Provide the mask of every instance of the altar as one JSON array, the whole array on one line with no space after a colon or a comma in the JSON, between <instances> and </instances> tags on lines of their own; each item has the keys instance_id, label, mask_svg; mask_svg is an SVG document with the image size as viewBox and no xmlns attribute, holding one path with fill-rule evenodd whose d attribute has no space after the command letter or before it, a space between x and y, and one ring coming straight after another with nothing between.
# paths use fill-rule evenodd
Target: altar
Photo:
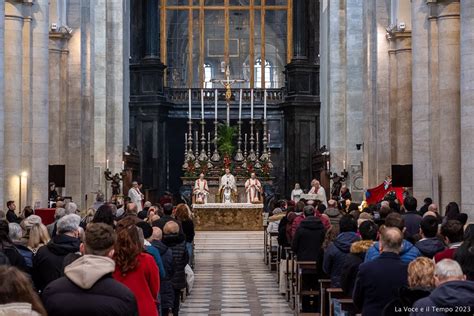
<instances>
[{"instance_id":1,"label":"altar","mask_svg":"<svg viewBox=\"0 0 474 316\"><path fill-rule=\"evenodd\" d=\"M258 231L263 229L263 204L239 203L209 203L205 204L193 204L192 208L194 216L195 229L199 231Z\"/></svg>"}]
</instances>

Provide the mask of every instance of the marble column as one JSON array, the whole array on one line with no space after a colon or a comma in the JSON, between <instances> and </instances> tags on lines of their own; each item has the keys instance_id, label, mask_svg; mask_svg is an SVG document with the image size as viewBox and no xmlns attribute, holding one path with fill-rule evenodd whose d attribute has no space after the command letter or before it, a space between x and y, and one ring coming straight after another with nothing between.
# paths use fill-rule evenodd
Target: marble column
<instances>
[{"instance_id":1,"label":"marble column","mask_svg":"<svg viewBox=\"0 0 474 316\"><path fill-rule=\"evenodd\" d=\"M49 0L38 0L33 3L32 12L32 16L34 23L32 30L32 130L31 146L32 152L30 185L31 189L31 201L34 205L39 201L41 207L46 207L48 198L48 124L49 102L48 81L43 77L48 74L49 64Z\"/></svg>"},{"instance_id":2,"label":"marble column","mask_svg":"<svg viewBox=\"0 0 474 316\"><path fill-rule=\"evenodd\" d=\"M439 125L440 133L440 144L441 148L440 157L440 169L441 207L452 201L461 202L461 164L460 149L461 141L460 94L460 34L459 1L443 1L438 3L438 17L437 22L438 26L439 56L439 89L440 121Z\"/></svg>"},{"instance_id":3,"label":"marble column","mask_svg":"<svg viewBox=\"0 0 474 316\"><path fill-rule=\"evenodd\" d=\"M5 33L4 42L9 44L5 45L4 58L4 76L9 80L5 80L4 91L4 137L5 141L3 149L4 169L4 200L19 200L19 177L21 172L22 142L22 101L23 97L22 88L22 59L23 51L22 34L23 20L21 3L7 1L5 4Z\"/></svg>"},{"instance_id":4,"label":"marble column","mask_svg":"<svg viewBox=\"0 0 474 316\"><path fill-rule=\"evenodd\" d=\"M413 191L414 195L420 198L429 197L433 197L433 190L431 154L431 116L429 94L430 89L429 84L429 39L428 35L429 25L429 8L425 0L412 0L411 4L412 26L412 119L413 169Z\"/></svg>"},{"instance_id":5,"label":"marble column","mask_svg":"<svg viewBox=\"0 0 474 316\"><path fill-rule=\"evenodd\" d=\"M307 25L307 0L293 0L293 43L294 59L305 59L308 57L307 44L307 38L308 34Z\"/></svg>"},{"instance_id":6,"label":"marble column","mask_svg":"<svg viewBox=\"0 0 474 316\"><path fill-rule=\"evenodd\" d=\"M0 96L4 96L4 78L5 80L4 71L4 41L5 19L5 0L0 0ZM1 206L5 205L4 196L4 181L5 177L4 170L4 156L0 154L0 204ZM4 101L4 97L0 97L0 148L4 148L4 108L5 110Z\"/></svg>"},{"instance_id":7,"label":"marble column","mask_svg":"<svg viewBox=\"0 0 474 316\"><path fill-rule=\"evenodd\" d=\"M461 62L461 93L460 97L461 107L461 179L461 203L462 211L468 213L471 218L474 214L474 200L473 200L474 184L474 112L474 34L472 29L474 24L474 2L467 0L461 0L461 36Z\"/></svg>"}]
</instances>

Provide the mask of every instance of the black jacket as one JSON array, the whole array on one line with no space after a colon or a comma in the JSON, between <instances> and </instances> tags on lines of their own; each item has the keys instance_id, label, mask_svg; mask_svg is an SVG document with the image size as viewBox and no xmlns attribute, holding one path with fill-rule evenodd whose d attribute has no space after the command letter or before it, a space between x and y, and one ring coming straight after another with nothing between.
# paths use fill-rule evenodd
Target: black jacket
<instances>
[{"instance_id":1,"label":"black jacket","mask_svg":"<svg viewBox=\"0 0 474 316\"><path fill-rule=\"evenodd\" d=\"M352 243L350 251L350 254L346 256L341 275L340 280L340 285L346 295L352 296L357 274L359 270L359 266L363 263L367 251L373 244L373 240L363 240Z\"/></svg>"},{"instance_id":2,"label":"black jacket","mask_svg":"<svg viewBox=\"0 0 474 316\"><path fill-rule=\"evenodd\" d=\"M1 252L8 258L9 264L18 268L25 272L29 272L29 269L24 258L18 250L13 244L6 242L2 243L0 243L0 252Z\"/></svg>"},{"instance_id":3,"label":"black jacket","mask_svg":"<svg viewBox=\"0 0 474 316\"><path fill-rule=\"evenodd\" d=\"M109 258L98 256L85 255L75 261L65 269L65 276L50 283L45 289L42 294L42 299L49 316L60 316L64 315L73 316L98 316L107 315L120 316L137 315L137 303L133 294L126 286L112 278L112 272L115 267L113 260Z\"/></svg>"},{"instance_id":4,"label":"black jacket","mask_svg":"<svg viewBox=\"0 0 474 316\"><path fill-rule=\"evenodd\" d=\"M446 247L444 243L438 238L436 237L432 237L434 238L429 238L423 239L417 242L415 245L423 256L425 256L429 258L433 258L435 254L442 251L446 249Z\"/></svg>"},{"instance_id":5,"label":"black jacket","mask_svg":"<svg viewBox=\"0 0 474 316\"><path fill-rule=\"evenodd\" d=\"M6 214L6 218L9 223L16 223L20 224L22 220L22 219L18 217L14 211L10 210L8 210Z\"/></svg>"},{"instance_id":6,"label":"black jacket","mask_svg":"<svg viewBox=\"0 0 474 316\"><path fill-rule=\"evenodd\" d=\"M474 281L451 281L440 285L438 288L434 289L430 295L415 302L413 306L419 312L413 312L409 315L416 316L434 316L457 315L472 315L474 308ZM446 313L433 311L433 307L444 308L452 308L453 312L451 313ZM423 312L420 311L423 307Z\"/></svg>"},{"instance_id":7,"label":"black jacket","mask_svg":"<svg viewBox=\"0 0 474 316\"><path fill-rule=\"evenodd\" d=\"M157 227L159 227L162 231L165 225L168 221L176 221L172 216L168 215L163 215L160 219L153 222L152 225L152 226Z\"/></svg>"},{"instance_id":8,"label":"black jacket","mask_svg":"<svg viewBox=\"0 0 474 316\"><path fill-rule=\"evenodd\" d=\"M33 258L33 267L32 272L33 280L37 289L41 291L51 282L61 277L62 273L64 259L66 255L79 251L80 241L79 239L62 234L54 236L46 246L41 247Z\"/></svg>"},{"instance_id":9,"label":"black jacket","mask_svg":"<svg viewBox=\"0 0 474 316\"><path fill-rule=\"evenodd\" d=\"M154 240L151 244L159 250L166 274L165 278L160 278L160 296L161 300L160 303L162 308L167 309L173 307L174 297L174 293L173 286L171 281L174 275L173 255L172 250L167 247L164 243L160 241Z\"/></svg>"},{"instance_id":10,"label":"black jacket","mask_svg":"<svg viewBox=\"0 0 474 316\"><path fill-rule=\"evenodd\" d=\"M185 239L184 234L169 234L163 236L163 243L171 249L173 257L174 274L171 280L172 285L174 290L178 290L186 288L186 284L185 267L188 263L189 259L188 253L186 249L185 243Z\"/></svg>"},{"instance_id":11,"label":"black jacket","mask_svg":"<svg viewBox=\"0 0 474 316\"><path fill-rule=\"evenodd\" d=\"M181 221L181 226L182 230L185 235L186 242L191 243L193 242L195 234L194 224L192 220Z\"/></svg>"},{"instance_id":12,"label":"black jacket","mask_svg":"<svg viewBox=\"0 0 474 316\"><path fill-rule=\"evenodd\" d=\"M409 310L417 300L421 299L430 295L432 289L427 289L417 288L411 289L407 287L401 287L398 291L397 297L387 304L384 309L383 314L385 316L407 316L410 314Z\"/></svg>"},{"instance_id":13,"label":"black jacket","mask_svg":"<svg viewBox=\"0 0 474 316\"><path fill-rule=\"evenodd\" d=\"M406 213L402 215L405 221L405 228L406 226L405 237L409 238L419 233L420 225L422 218L416 211L412 211L410 212L406 212Z\"/></svg>"},{"instance_id":14,"label":"black jacket","mask_svg":"<svg viewBox=\"0 0 474 316\"><path fill-rule=\"evenodd\" d=\"M354 289L353 296L354 304L361 310L363 316L381 315L385 306L396 297L399 288L403 286L407 286L407 264L402 262L398 254L387 252L382 252L378 258L360 265Z\"/></svg>"},{"instance_id":15,"label":"black jacket","mask_svg":"<svg viewBox=\"0 0 474 316\"><path fill-rule=\"evenodd\" d=\"M292 242L292 249L296 254L298 260L303 261L316 261L319 257L321 251L321 247L325 237L325 231L324 226L319 218L313 216L309 216L304 219L300 224L296 232Z\"/></svg>"}]
</instances>

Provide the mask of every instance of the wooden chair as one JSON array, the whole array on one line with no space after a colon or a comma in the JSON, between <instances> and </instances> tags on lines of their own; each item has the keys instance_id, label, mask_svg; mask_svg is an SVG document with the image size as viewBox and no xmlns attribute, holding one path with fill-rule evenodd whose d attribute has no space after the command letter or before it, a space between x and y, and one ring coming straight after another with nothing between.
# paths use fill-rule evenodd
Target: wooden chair
<instances>
[{"instance_id":1,"label":"wooden chair","mask_svg":"<svg viewBox=\"0 0 474 316\"><path fill-rule=\"evenodd\" d=\"M341 288L327 288L326 290L328 294L329 306L329 316L333 316L334 314L334 308L333 299L340 299L347 298L345 294Z\"/></svg>"},{"instance_id":2,"label":"wooden chair","mask_svg":"<svg viewBox=\"0 0 474 316\"><path fill-rule=\"evenodd\" d=\"M290 276L291 272L290 271L291 264L291 260L293 260L292 256L292 252L291 247L284 247L285 255L285 266L286 270L285 274L286 286L286 301L289 302L290 302L290 287L291 289Z\"/></svg>"},{"instance_id":3,"label":"wooden chair","mask_svg":"<svg viewBox=\"0 0 474 316\"><path fill-rule=\"evenodd\" d=\"M312 276L316 281L317 275L316 261L296 261L296 279L294 292L295 296L295 304L294 302L296 314L299 315L302 311L302 303L303 297L310 296L319 296L320 292L318 288L305 288L303 282L303 276Z\"/></svg>"},{"instance_id":4,"label":"wooden chair","mask_svg":"<svg viewBox=\"0 0 474 316\"><path fill-rule=\"evenodd\" d=\"M329 305L328 296L326 290L327 289L331 287L331 280L329 279L319 279L320 289L320 309L321 315L327 315L329 310Z\"/></svg>"},{"instance_id":5,"label":"wooden chair","mask_svg":"<svg viewBox=\"0 0 474 316\"><path fill-rule=\"evenodd\" d=\"M264 255L264 262L267 266L268 264L268 256L267 258L268 252L268 235L267 231L268 223L267 221L266 223L264 219L263 225L264 243L264 249L263 247Z\"/></svg>"},{"instance_id":6,"label":"wooden chair","mask_svg":"<svg viewBox=\"0 0 474 316\"><path fill-rule=\"evenodd\" d=\"M277 232L270 232L268 237L269 241L268 254L268 259L270 271L277 271L278 251L273 249L276 246L276 249L278 249L278 244L275 245L274 242L273 243L274 237L275 237L279 236Z\"/></svg>"}]
</instances>

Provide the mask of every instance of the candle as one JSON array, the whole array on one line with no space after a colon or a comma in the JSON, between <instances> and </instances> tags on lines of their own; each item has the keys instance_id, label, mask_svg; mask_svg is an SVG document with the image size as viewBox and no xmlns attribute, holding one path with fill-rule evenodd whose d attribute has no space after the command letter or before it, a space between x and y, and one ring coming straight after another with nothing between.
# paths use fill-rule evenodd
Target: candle
<instances>
[{"instance_id":1,"label":"candle","mask_svg":"<svg viewBox=\"0 0 474 316\"><path fill-rule=\"evenodd\" d=\"M270 133L268 133L268 143L270 143Z\"/></svg>"},{"instance_id":2,"label":"candle","mask_svg":"<svg viewBox=\"0 0 474 316\"><path fill-rule=\"evenodd\" d=\"M106 169L109 169L109 161L107 158L106 163Z\"/></svg>"},{"instance_id":3,"label":"candle","mask_svg":"<svg viewBox=\"0 0 474 316\"><path fill-rule=\"evenodd\" d=\"M215 89L215 121L217 121L218 117L218 91L219 90Z\"/></svg>"},{"instance_id":4,"label":"candle","mask_svg":"<svg viewBox=\"0 0 474 316\"><path fill-rule=\"evenodd\" d=\"M239 121L241 121L242 107L242 94L243 92L241 88L240 90L239 106Z\"/></svg>"},{"instance_id":5,"label":"candle","mask_svg":"<svg viewBox=\"0 0 474 316\"><path fill-rule=\"evenodd\" d=\"M266 121L267 115L267 92L265 88L264 93L264 118Z\"/></svg>"},{"instance_id":6,"label":"candle","mask_svg":"<svg viewBox=\"0 0 474 316\"><path fill-rule=\"evenodd\" d=\"M246 149L247 143L247 133L245 133L244 136L244 143Z\"/></svg>"},{"instance_id":7,"label":"candle","mask_svg":"<svg viewBox=\"0 0 474 316\"><path fill-rule=\"evenodd\" d=\"M253 114L254 98L253 89L251 89L251 120L253 120Z\"/></svg>"},{"instance_id":8,"label":"candle","mask_svg":"<svg viewBox=\"0 0 474 316\"><path fill-rule=\"evenodd\" d=\"M188 92L188 96L189 110L188 110L189 112L188 117L189 115L189 120L191 120L191 110L192 106L191 93L191 89L189 89Z\"/></svg>"},{"instance_id":9,"label":"candle","mask_svg":"<svg viewBox=\"0 0 474 316\"><path fill-rule=\"evenodd\" d=\"M188 133L185 133L185 143L187 143L188 135Z\"/></svg>"},{"instance_id":10,"label":"candle","mask_svg":"<svg viewBox=\"0 0 474 316\"><path fill-rule=\"evenodd\" d=\"M122 170L125 170L125 163L126 162L122 161Z\"/></svg>"},{"instance_id":11,"label":"candle","mask_svg":"<svg viewBox=\"0 0 474 316\"><path fill-rule=\"evenodd\" d=\"M256 140L258 143L259 137L259 132L256 132Z\"/></svg>"},{"instance_id":12,"label":"candle","mask_svg":"<svg viewBox=\"0 0 474 316\"><path fill-rule=\"evenodd\" d=\"M327 169L329 172L330 168L330 163L331 162L327 161Z\"/></svg>"},{"instance_id":13,"label":"candle","mask_svg":"<svg viewBox=\"0 0 474 316\"><path fill-rule=\"evenodd\" d=\"M201 119L204 120L204 92L202 88L201 91Z\"/></svg>"},{"instance_id":14,"label":"candle","mask_svg":"<svg viewBox=\"0 0 474 316\"><path fill-rule=\"evenodd\" d=\"M346 167L346 162L347 161L343 160L343 168L345 171Z\"/></svg>"}]
</instances>

